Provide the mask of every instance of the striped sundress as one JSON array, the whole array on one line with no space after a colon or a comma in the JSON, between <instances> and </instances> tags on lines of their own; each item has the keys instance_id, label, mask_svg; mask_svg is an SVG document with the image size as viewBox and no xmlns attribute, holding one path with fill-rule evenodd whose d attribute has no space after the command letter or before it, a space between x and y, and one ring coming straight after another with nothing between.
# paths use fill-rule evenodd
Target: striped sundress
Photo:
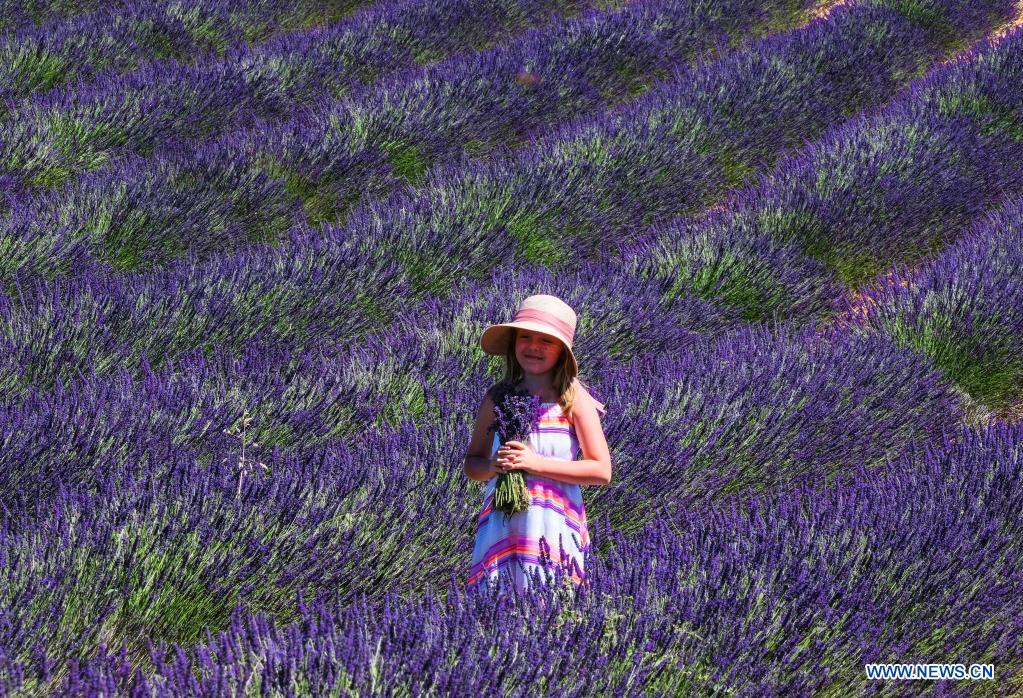
<instances>
[{"instance_id":1,"label":"striped sundress","mask_svg":"<svg viewBox=\"0 0 1023 698\"><path fill-rule=\"evenodd\" d=\"M518 590L525 590L529 584L530 570L538 570L542 579L553 580L553 570L545 571L543 561L560 566L577 587L584 579L583 554L591 547L580 486L525 472L526 485L531 499L528 509L506 518L504 512L495 512L492 507L497 475L486 482L482 507L478 517L476 536L467 584L471 590L499 586L501 578L511 578ZM529 436L528 444L541 457L576 460L580 450L573 425L557 402L543 402L540 417ZM495 433L491 454L499 448L500 440Z\"/></svg>"}]
</instances>

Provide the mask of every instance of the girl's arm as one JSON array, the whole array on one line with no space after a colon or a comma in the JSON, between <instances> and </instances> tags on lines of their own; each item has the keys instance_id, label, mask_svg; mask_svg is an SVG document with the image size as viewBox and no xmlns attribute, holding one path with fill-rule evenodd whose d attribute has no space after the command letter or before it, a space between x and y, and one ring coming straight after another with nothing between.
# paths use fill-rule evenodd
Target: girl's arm
<instances>
[{"instance_id":1,"label":"girl's arm","mask_svg":"<svg viewBox=\"0 0 1023 698\"><path fill-rule=\"evenodd\" d=\"M570 484L589 485L607 485L610 481L610 462L597 459L582 459L573 461L536 456L536 466L530 472Z\"/></svg>"},{"instance_id":2,"label":"girl's arm","mask_svg":"<svg viewBox=\"0 0 1023 698\"><path fill-rule=\"evenodd\" d=\"M493 403L488 391L477 411L473 433L463 461L463 468L466 475L472 480L485 481L499 474L490 453L493 445L493 435L487 431L494 420Z\"/></svg>"},{"instance_id":3,"label":"girl's arm","mask_svg":"<svg viewBox=\"0 0 1023 698\"><path fill-rule=\"evenodd\" d=\"M512 453L511 460L518 463L519 467L529 472L572 484L587 485L608 485L611 479L612 469L610 454L595 405L590 399L585 398L578 401L573 407L573 422L583 459L573 461L543 457L533 453L524 443L512 441L507 444L514 451L521 451L521 454Z\"/></svg>"}]
</instances>

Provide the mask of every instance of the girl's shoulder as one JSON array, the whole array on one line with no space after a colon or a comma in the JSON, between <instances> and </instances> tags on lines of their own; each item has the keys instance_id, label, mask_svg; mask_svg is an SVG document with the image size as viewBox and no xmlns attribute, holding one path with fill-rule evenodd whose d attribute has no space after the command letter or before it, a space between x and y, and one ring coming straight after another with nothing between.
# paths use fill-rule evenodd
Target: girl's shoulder
<instances>
[{"instance_id":1,"label":"girl's shoulder","mask_svg":"<svg viewBox=\"0 0 1023 698\"><path fill-rule=\"evenodd\" d=\"M509 394L525 394L525 390L519 380L502 379L493 384L487 391L487 395L494 399L500 399Z\"/></svg>"},{"instance_id":2,"label":"girl's shoulder","mask_svg":"<svg viewBox=\"0 0 1023 698\"><path fill-rule=\"evenodd\" d=\"M515 387L508 380L500 380L491 385L485 392L485 396L491 398L491 400L496 400L503 394Z\"/></svg>"}]
</instances>

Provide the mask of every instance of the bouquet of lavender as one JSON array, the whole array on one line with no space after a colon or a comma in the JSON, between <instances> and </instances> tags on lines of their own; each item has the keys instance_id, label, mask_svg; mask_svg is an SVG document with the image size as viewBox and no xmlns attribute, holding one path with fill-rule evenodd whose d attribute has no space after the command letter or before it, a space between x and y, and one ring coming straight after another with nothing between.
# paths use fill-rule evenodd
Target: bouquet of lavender
<instances>
[{"instance_id":1,"label":"bouquet of lavender","mask_svg":"<svg viewBox=\"0 0 1023 698\"><path fill-rule=\"evenodd\" d=\"M516 390L513 384L503 383L494 388L492 395L495 418L489 432L497 431L502 445L513 440L526 442L539 416L541 402L539 397L534 396L523 390ZM518 512L525 511L531 503L523 471L514 470L499 476L495 488L493 506L495 510L504 512L506 517Z\"/></svg>"}]
</instances>

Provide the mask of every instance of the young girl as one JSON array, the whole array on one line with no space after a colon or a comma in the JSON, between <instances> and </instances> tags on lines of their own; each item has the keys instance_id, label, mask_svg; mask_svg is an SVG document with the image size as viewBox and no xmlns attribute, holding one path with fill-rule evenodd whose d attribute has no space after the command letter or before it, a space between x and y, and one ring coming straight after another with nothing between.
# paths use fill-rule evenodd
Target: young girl
<instances>
[{"instance_id":1,"label":"young girl","mask_svg":"<svg viewBox=\"0 0 1023 698\"><path fill-rule=\"evenodd\" d=\"M598 414L605 410L578 381L578 367L571 349L576 323L575 312L561 300L548 294L526 297L511 322L488 327L480 339L484 352L506 356L507 369L504 381L541 398L541 414L526 443L512 440L502 446L496 433L491 437L488 431L494 420L493 386L482 399L463 467L469 479L486 482L467 585L471 589L500 584L500 580L510 578L518 590L527 589L531 573L544 577L544 561L560 564L577 587L584 580L583 555L590 547L580 485L608 485L612 472L610 456ZM514 469L523 470L531 502L528 509L508 517L492 508L497 476Z\"/></svg>"}]
</instances>

